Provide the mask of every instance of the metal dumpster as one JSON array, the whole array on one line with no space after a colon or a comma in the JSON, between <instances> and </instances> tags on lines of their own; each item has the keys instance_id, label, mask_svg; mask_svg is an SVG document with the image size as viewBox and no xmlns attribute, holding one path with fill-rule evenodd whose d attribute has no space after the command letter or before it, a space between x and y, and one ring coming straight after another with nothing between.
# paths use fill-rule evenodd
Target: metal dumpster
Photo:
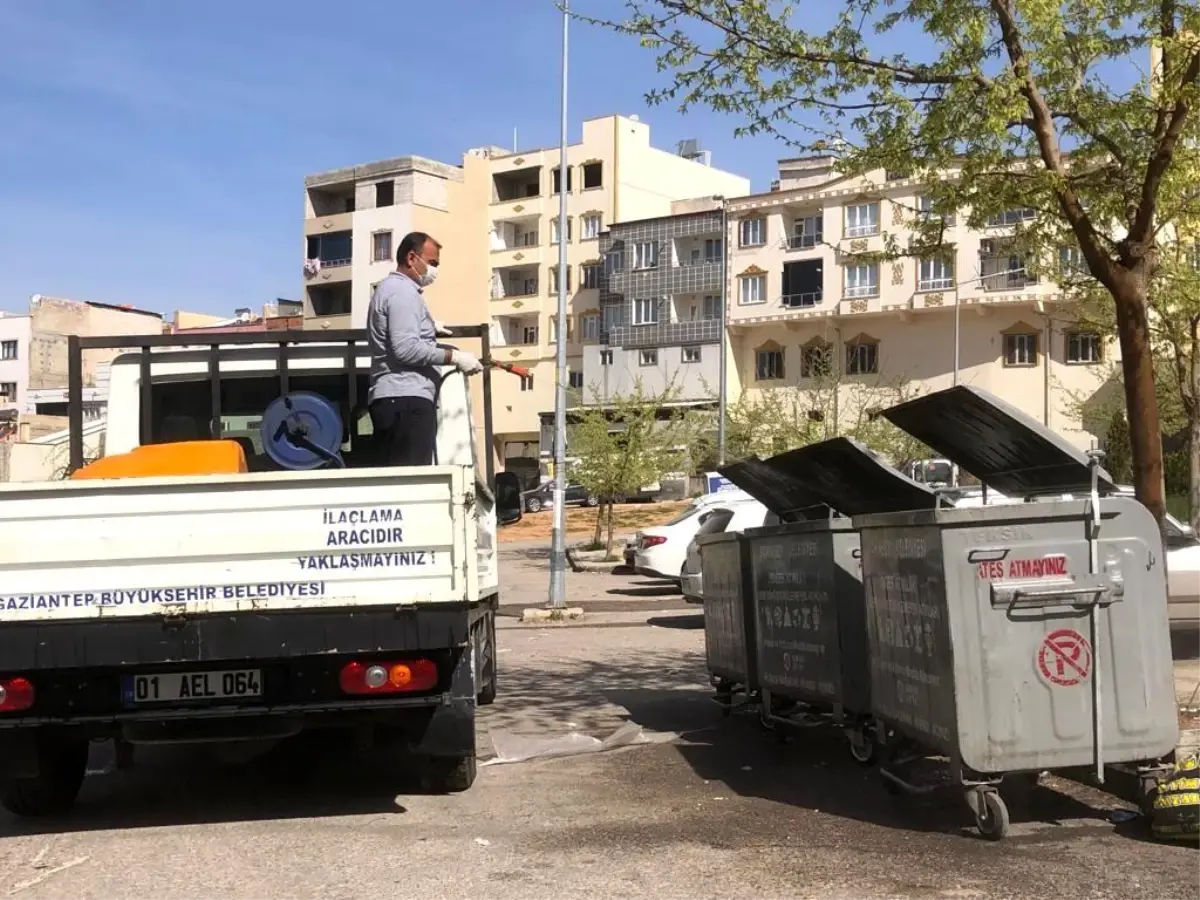
<instances>
[{"instance_id":1,"label":"metal dumpster","mask_svg":"<svg viewBox=\"0 0 1200 900\"><path fill-rule=\"evenodd\" d=\"M748 548L758 681L764 725L786 728L815 723L831 713L834 721L846 727L853 757L866 765L875 759L875 740L871 724L866 622L858 537L846 515L933 507L938 502L934 492L874 458L866 448L849 438L836 438L761 460L750 460L720 469L722 474L778 514L786 524L747 530L740 540Z\"/></svg>"},{"instance_id":2,"label":"metal dumpster","mask_svg":"<svg viewBox=\"0 0 1200 900\"><path fill-rule=\"evenodd\" d=\"M988 485L1015 499L1075 492L1081 499L859 516L867 610L873 714L895 734L884 749L881 770L893 788L931 790L910 780L903 754L912 749L948 756L954 781L963 787L981 833L998 840L1008 829L1008 811L997 787L1005 774L1092 767L1102 783L1107 763L1132 763L1151 774L1178 739L1161 535L1152 515L1136 500L1112 495L1114 486L1095 455L1086 454L1026 415L980 389L959 386L898 405L882 415Z\"/></svg>"}]
</instances>

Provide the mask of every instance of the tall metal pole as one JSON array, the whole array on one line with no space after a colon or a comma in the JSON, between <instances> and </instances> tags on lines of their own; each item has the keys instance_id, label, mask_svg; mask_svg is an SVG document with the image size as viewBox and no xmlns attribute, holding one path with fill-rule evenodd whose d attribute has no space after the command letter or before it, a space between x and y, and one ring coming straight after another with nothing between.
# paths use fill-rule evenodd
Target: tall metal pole
<instances>
[{"instance_id":1,"label":"tall metal pole","mask_svg":"<svg viewBox=\"0 0 1200 900\"><path fill-rule=\"evenodd\" d=\"M719 362L718 429L717 433L718 455L718 464L723 465L726 460L727 374L727 350L726 346L727 312L727 263L729 252L727 209L726 197L721 196L713 198L721 202L721 231L722 251L720 273L721 281L719 323Z\"/></svg>"},{"instance_id":2,"label":"tall metal pole","mask_svg":"<svg viewBox=\"0 0 1200 900\"><path fill-rule=\"evenodd\" d=\"M958 386L959 381L960 363L960 318L961 298L958 284L955 284L954 295L954 350L953 373L953 386Z\"/></svg>"},{"instance_id":3,"label":"tall metal pole","mask_svg":"<svg viewBox=\"0 0 1200 900\"><path fill-rule=\"evenodd\" d=\"M567 301L568 187L568 128L567 107L568 85L568 41L569 1L562 1L561 100L558 237L559 241L556 347L556 389L555 412L553 515L549 607L556 609L566 608L566 552L565 491L567 482L565 469L566 447L566 415L568 378L566 321Z\"/></svg>"}]
</instances>

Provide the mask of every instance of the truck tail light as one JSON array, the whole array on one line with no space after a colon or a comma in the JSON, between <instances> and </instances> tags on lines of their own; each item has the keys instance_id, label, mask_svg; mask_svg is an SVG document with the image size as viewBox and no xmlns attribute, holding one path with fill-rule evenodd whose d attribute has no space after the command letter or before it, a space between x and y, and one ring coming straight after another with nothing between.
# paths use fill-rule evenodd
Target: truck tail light
<instances>
[{"instance_id":1,"label":"truck tail light","mask_svg":"<svg viewBox=\"0 0 1200 900\"><path fill-rule=\"evenodd\" d=\"M435 663L427 659L410 659L410 660L367 662L352 661L343 667L339 676L339 684L344 693L354 695L370 695L428 691L438 683L438 671Z\"/></svg>"},{"instance_id":2,"label":"truck tail light","mask_svg":"<svg viewBox=\"0 0 1200 900\"><path fill-rule=\"evenodd\" d=\"M14 712L28 709L33 705L35 698L35 691L32 682L23 677L0 678L0 713Z\"/></svg>"},{"instance_id":3,"label":"truck tail light","mask_svg":"<svg viewBox=\"0 0 1200 900\"><path fill-rule=\"evenodd\" d=\"M645 548L660 545L666 543L668 539L664 536L654 535L643 535L642 540L642 547Z\"/></svg>"}]
</instances>

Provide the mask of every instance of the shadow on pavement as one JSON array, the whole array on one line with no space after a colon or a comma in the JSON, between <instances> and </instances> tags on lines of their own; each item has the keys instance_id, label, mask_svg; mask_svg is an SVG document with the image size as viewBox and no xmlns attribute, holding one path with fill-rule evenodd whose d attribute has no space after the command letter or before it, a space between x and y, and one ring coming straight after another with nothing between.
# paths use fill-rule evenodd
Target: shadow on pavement
<instances>
[{"instance_id":1,"label":"shadow on pavement","mask_svg":"<svg viewBox=\"0 0 1200 900\"><path fill-rule=\"evenodd\" d=\"M785 744L758 724L756 716L742 714L724 718L712 699L701 654L641 653L618 664L583 660L569 680L556 682L553 693L547 691L543 673L525 671L504 674L505 700L488 713L488 727L493 730L517 729L529 735L529 716L516 713L520 708L533 709L544 724L547 738L563 734L571 726L599 737L611 732L622 717L654 732L673 731L682 736L674 748L698 778L723 785L736 794L819 811L850 819L911 831L975 835L973 820L959 790L920 800L887 794L877 772L854 763L845 738L835 727L813 727ZM1012 822L1055 822L1093 818L1107 829L1106 812L1044 786L1009 795ZM617 708L619 717L598 707L598 698Z\"/></svg>"},{"instance_id":2,"label":"shadow on pavement","mask_svg":"<svg viewBox=\"0 0 1200 900\"><path fill-rule=\"evenodd\" d=\"M1171 632L1172 658L1176 661L1197 660L1200 656L1200 627L1193 623L1177 623L1172 623Z\"/></svg>"},{"instance_id":3,"label":"shadow on pavement","mask_svg":"<svg viewBox=\"0 0 1200 900\"><path fill-rule=\"evenodd\" d=\"M687 614L668 616L656 616L648 619L647 624L651 626L666 628L686 630L702 630L704 626L704 618L703 613L697 614Z\"/></svg>"},{"instance_id":4,"label":"shadow on pavement","mask_svg":"<svg viewBox=\"0 0 1200 900\"><path fill-rule=\"evenodd\" d=\"M406 811L396 803L396 795L421 793L420 777L414 762L409 763L398 749L360 750L354 747L353 736L336 730L305 732L284 742L265 755L244 763L220 763L202 745L138 747L133 768L86 777L77 807L67 815L42 818L17 818L0 810L0 835L38 834L194 824L370 814L395 815ZM93 744L88 769L98 771L112 764L112 744Z\"/></svg>"},{"instance_id":5,"label":"shadow on pavement","mask_svg":"<svg viewBox=\"0 0 1200 900\"><path fill-rule=\"evenodd\" d=\"M663 579L659 580L636 582L627 587L608 588L607 594L637 597L650 597L680 595L682 591L676 582Z\"/></svg>"}]
</instances>

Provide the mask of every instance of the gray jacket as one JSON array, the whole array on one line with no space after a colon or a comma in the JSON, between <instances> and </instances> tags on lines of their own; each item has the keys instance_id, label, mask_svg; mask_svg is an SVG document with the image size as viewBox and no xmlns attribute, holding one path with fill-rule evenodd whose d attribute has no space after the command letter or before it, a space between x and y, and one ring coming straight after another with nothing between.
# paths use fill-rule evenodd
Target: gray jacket
<instances>
[{"instance_id":1,"label":"gray jacket","mask_svg":"<svg viewBox=\"0 0 1200 900\"><path fill-rule=\"evenodd\" d=\"M405 275L393 271L376 287L369 304L366 327L368 348L371 356L369 402L390 397L419 397L434 401L438 374L436 367L444 363L445 351L436 346L435 324L417 284Z\"/></svg>"}]
</instances>

